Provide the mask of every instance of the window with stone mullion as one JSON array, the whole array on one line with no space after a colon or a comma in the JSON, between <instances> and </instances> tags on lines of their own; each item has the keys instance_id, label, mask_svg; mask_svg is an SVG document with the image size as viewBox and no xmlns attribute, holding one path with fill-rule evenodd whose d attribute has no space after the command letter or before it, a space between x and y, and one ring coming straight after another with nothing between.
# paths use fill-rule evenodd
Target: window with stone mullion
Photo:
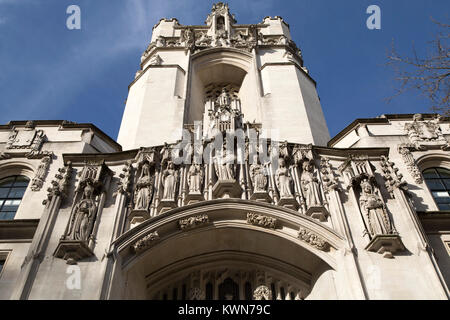
<instances>
[{"instance_id":1,"label":"window with stone mullion","mask_svg":"<svg viewBox=\"0 0 450 320\"><path fill-rule=\"evenodd\" d=\"M442 168L430 168L423 171L423 175L425 179L427 185L440 211L441 210L450 210L450 170Z\"/></svg>"},{"instance_id":2,"label":"window with stone mullion","mask_svg":"<svg viewBox=\"0 0 450 320\"><path fill-rule=\"evenodd\" d=\"M0 220L13 220L20 204L29 182L28 178L21 176L13 176L0 180Z\"/></svg>"}]
</instances>

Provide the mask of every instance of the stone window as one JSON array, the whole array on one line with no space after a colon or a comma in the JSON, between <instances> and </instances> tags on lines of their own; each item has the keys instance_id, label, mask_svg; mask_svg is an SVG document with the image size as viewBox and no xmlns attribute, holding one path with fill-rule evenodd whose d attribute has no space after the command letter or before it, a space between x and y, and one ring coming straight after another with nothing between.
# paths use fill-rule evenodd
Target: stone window
<instances>
[{"instance_id":1,"label":"stone window","mask_svg":"<svg viewBox=\"0 0 450 320\"><path fill-rule=\"evenodd\" d=\"M11 176L0 180L0 220L13 220L18 209L24 194L29 183L29 179L24 176Z\"/></svg>"},{"instance_id":2,"label":"stone window","mask_svg":"<svg viewBox=\"0 0 450 320\"><path fill-rule=\"evenodd\" d=\"M437 167L435 168L430 168L423 171L423 175L426 183L440 211L441 210L450 210L450 170L442 168Z\"/></svg>"}]
</instances>

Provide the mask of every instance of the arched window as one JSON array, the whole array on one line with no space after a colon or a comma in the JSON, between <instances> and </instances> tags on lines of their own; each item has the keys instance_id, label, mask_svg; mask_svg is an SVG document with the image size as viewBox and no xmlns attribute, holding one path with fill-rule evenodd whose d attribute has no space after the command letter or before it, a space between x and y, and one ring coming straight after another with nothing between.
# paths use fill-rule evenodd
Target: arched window
<instances>
[{"instance_id":1,"label":"arched window","mask_svg":"<svg viewBox=\"0 0 450 320\"><path fill-rule=\"evenodd\" d=\"M437 205L440 210L450 210L450 170L442 168L437 167L435 168L430 168L423 171L423 176L425 180L427 185L430 190Z\"/></svg>"},{"instance_id":2,"label":"arched window","mask_svg":"<svg viewBox=\"0 0 450 320\"><path fill-rule=\"evenodd\" d=\"M24 176L11 176L0 180L0 220L13 220L18 209L24 194L29 182L28 178Z\"/></svg>"}]
</instances>

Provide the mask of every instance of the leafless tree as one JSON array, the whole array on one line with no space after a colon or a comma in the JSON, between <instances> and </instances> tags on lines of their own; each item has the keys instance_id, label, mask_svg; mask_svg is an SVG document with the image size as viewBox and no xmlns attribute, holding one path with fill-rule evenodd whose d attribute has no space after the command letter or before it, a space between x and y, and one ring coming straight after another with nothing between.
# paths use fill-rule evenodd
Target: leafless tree
<instances>
[{"instance_id":1,"label":"leafless tree","mask_svg":"<svg viewBox=\"0 0 450 320\"><path fill-rule=\"evenodd\" d=\"M422 95L426 97L430 100L430 109L434 112L440 113L445 116L450 116L450 53L449 48L450 32L450 25L430 19L437 25L439 29L434 40L428 42L429 46L427 51L426 57L419 57L413 44L411 57L401 56L395 49L393 41L390 52L388 52L388 62L385 64L392 67L395 73L395 79L398 84L394 95L386 99L389 102L398 95L410 90L417 90Z\"/></svg>"}]
</instances>

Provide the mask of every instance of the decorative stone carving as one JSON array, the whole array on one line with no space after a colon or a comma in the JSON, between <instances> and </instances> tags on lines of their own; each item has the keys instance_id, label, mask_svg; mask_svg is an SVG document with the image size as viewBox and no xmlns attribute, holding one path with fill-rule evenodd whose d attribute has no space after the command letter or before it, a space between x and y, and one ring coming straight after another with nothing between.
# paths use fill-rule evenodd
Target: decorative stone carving
<instances>
[{"instance_id":1,"label":"decorative stone carving","mask_svg":"<svg viewBox=\"0 0 450 320\"><path fill-rule=\"evenodd\" d=\"M42 158L41 162L38 167L34 177L32 180L31 185L31 190L34 191L39 191L42 187L50 165L52 159L51 156L46 156Z\"/></svg>"},{"instance_id":2,"label":"decorative stone carving","mask_svg":"<svg viewBox=\"0 0 450 320\"><path fill-rule=\"evenodd\" d=\"M315 157L313 157L312 148L312 144L307 145L296 144L293 148L292 155L294 163L294 164L299 165L306 160L311 160Z\"/></svg>"},{"instance_id":3,"label":"decorative stone carving","mask_svg":"<svg viewBox=\"0 0 450 320\"><path fill-rule=\"evenodd\" d=\"M184 231L185 230L200 226L200 225L205 224L209 222L209 218L208 215L204 214L202 215L194 216L183 219L180 219L178 222L179 228Z\"/></svg>"},{"instance_id":4,"label":"decorative stone carving","mask_svg":"<svg viewBox=\"0 0 450 320\"><path fill-rule=\"evenodd\" d=\"M359 204L367 225L371 240L365 250L375 251L381 254L386 258L392 258L394 252L405 250L404 246L394 226L390 216L387 211L386 207L383 200L380 195L375 192L374 183L374 178L370 177L366 178L362 177L360 184L361 192L359 199Z\"/></svg>"},{"instance_id":5,"label":"decorative stone carving","mask_svg":"<svg viewBox=\"0 0 450 320\"><path fill-rule=\"evenodd\" d=\"M47 189L48 192L47 197L48 198L43 201L43 205L46 205L50 203L52 199L56 196L60 196L65 197L67 196L68 186L69 186L72 173L72 167L71 162L68 162L66 166L58 169L58 173L55 176L56 179L51 181L52 186Z\"/></svg>"},{"instance_id":6,"label":"decorative stone carving","mask_svg":"<svg viewBox=\"0 0 450 320\"><path fill-rule=\"evenodd\" d=\"M20 130L13 129L8 137L8 141L6 145L6 149L39 149L43 139L44 133L41 129L37 131L32 129Z\"/></svg>"},{"instance_id":7,"label":"decorative stone carving","mask_svg":"<svg viewBox=\"0 0 450 320\"><path fill-rule=\"evenodd\" d=\"M253 188L253 192L250 198L250 200L265 202L271 203L272 199L267 191L268 178L266 168L261 164L257 163L257 155L255 155L254 160L249 169L249 173ZM248 157L247 158L248 161Z\"/></svg>"},{"instance_id":8,"label":"decorative stone carving","mask_svg":"<svg viewBox=\"0 0 450 320\"><path fill-rule=\"evenodd\" d=\"M319 180L314 171L313 162L307 159L302 162L302 173L300 178L300 182L307 210L305 214L313 218L318 219L323 222L327 220L328 212L324 206L319 183Z\"/></svg>"},{"instance_id":9,"label":"decorative stone carving","mask_svg":"<svg viewBox=\"0 0 450 320\"><path fill-rule=\"evenodd\" d=\"M335 190L338 186L338 182L337 177L334 176L333 171L329 162L329 159L325 157L322 157L320 161L320 170L322 179L322 183L323 187L325 193L329 193L331 190Z\"/></svg>"},{"instance_id":10,"label":"decorative stone carving","mask_svg":"<svg viewBox=\"0 0 450 320\"><path fill-rule=\"evenodd\" d=\"M385 181L385 185L392 198L394 195L394 190L397 188L406 191L408 190L407 183L403 179L403 175L397 172L399 169L395 167L394 163L390 161L387 156L381 156L381 165L383 174L382 174Z\"/></svg>"},{"instance_id":11,"label":"decorative stone carving","mask_svg":"<svg viewBox=\"0 0 450 320\"><path fill-rule=\"evenodd\" d=\"M162 199L167 200L173 200L174 202L176 195L176 190L178 178L178 174L176 170L175 169L173 162L169 161L167 167L163 172L162 174L163 184L163 194Z\"/></svg>"},{"instance_id":12,"label":"decorative stone carving","mask_svg":"<svg viewBox=\"0 0 450 320\"><path fill-rule=\"evenodd\" d=\"M323 251L327 251L329 247L329 243L324 240L323 238L311 231L305 228L301 227L300 227L298 235L298 238L303 241L318 249Z\"/></svg>"},{"instance_id":13,"label":"decorative stone carving","mask_svg":"<svg viewBox=\"0 0 450 320\"><path fill-rule=\"evenodd\" d=\"M187 49L188 48L192 48L194 44L194 33L192 29L188 28L182 32L181 41Z\"/></svg>"},{"instance_id":14,"label":"decorative stone carving","mask_svg":"<svg viewBox=\"0 0 450 320\"><path fill-rule=\"evenodd\" d=\"M212 41L212 37L208 36L206 32L199 32L195 34L196 42L195 40L195 45L201 47L207 47L211 45Z\"/></svg>"},{"instance_id":15,"label":"decorative stone carving","mask_svg":"<svg viewBox=\"0 0 450 320\"><path fill-rule=\"evenodd\" d=\"M302 165L301 183L303 194L305 198L307 208L321 206L323 205L320 192L319 180L314 173L314 169L311 161L304 161Z\"/></svg>"},{"instance_id":16,"label":"decorative stone carving","mask_svg":"<svg viewBox=\"0 0 450 320\"><path fill-rule=\"evenodd\" d=\"M155 54L155 55L151 57L149 61L149 65L160 65L162 64L162 60L160 56L157 54Z\"/></svg>"},{"instance_id":17,"label":"decorative stone carving","mask_svg":"<svg viewBox=\"0 0 450 320\"><path fill-rule=\"evenodd\" d=\"M378 234L392 234L397 233L393 227L392 222L386 210L385 205L383 201L379 195L374 192L374 188L372 184L369 179L365 179L360 183L361 189L361 194L359 199L359 203L364 215L367 219L369 232L372 237Z\"/></svg>"},{"instance_id":18,"label":"decorative stone carving","mask_svg":"<svg viewBox=\"0 0 450 320\"><path fill-rule=\"evenodd\" d=\"M216 150L216 153L213 159L215 172L218 180L213 187L213 195L217 198L231 198L240 197L242 190L239 184L235 178L236 173L235 170L235 162L236 158L233 152L228 155L226 148L226 144L224 143L221 150Z\"/></svg>"},{"instance_id":19,"label":"decorative stone carving","mask_svg":"<svg viewBox=\"0 0 450 320\"><path fill-rule=\"evenodd\" d=\"M187 184L188 182L189 192L191 194L197 194L201 192L203 177L203 171L200 164L192 164L189 169L188 171Z\"/></svg>"},{"instance_id":20,"label":"decorative stone carving","mask_svg":"<svg viewBox=\"0 0 450 320\"><path fill-rule=\"evenodd\" d=\"M266 171L263 165L257 163L253 163L250 167L250 175L253 187L253 192L255 193L262 192L266 192L267 183L268 181L266 173Z\"/></svg>"},{"instance_id":21,"label":"decorative stone carving","mask_svg":"<svg viewBox=\"0 0 450 320\"><path fill-rule=\"evenodd\" d=\"M272 293L270 289L266 286L264 285L260 285L254 290L253 297L254 300L272 300Z\"/></svg>"},{"instance_id":22,"label":"decorative stone carving","mask_svg":"<svg viewBox=\"0 0 450 320\"><path fill-rule=\"evenodd\" d=\"M133 248L136 254L138 254L144 251L150 247L155 241L160 239L159 235L157 231L150 233L139 240L133 245Z\"/></svg>"},{"instance_id":23,"label":"decorative stone carving","mask_svg":"<svg viewBox=\"0 0 450 320\"><path fill-rule=\"evenodd\" d=\"M292 179L289 173L289 169L287 168L285 160L281 158L277 161L279 161L279 167L276 171L276 182L277 186L280 196L280 198L293 198L292 189L291 190Z\"/></svg>"},{"instance_id":24,"label":"decorative stone carving","mask_svg":"<svg viewBox=\"0 0 450 320\"><path fill-rule=\"evenodd\" d=\"M150 172L150 164L145 161L142 167L141 174L136 184L136 187L134 199L134 209L139 210L148 211L150 204L153 192L153 177Z\"/></svg>"},{"instance_id":25,"label":"decorative stone carving","mask_svg":"<svg viewBox=\"0 0 450 320\"><path fill-rule=\"evenodd\" d=\"M277 219L263 215L254 213L247 213L247 222L250 224L260 226L266 228L270 228L275 229L276 227Z\"/></svg>"},{"instance_id":26,"label":"decorative stone carving","mask_svg":"<svg viewBox=\"0 0 450 320\"><path fill-rule=\"evenodd\" d=\"M123 194L127 196L128 198L130 195L130 188L132 176L132 171L133 169L131 161L127 161L127 163L123 166L122 171L119 175L118 189L117 189L116 193Z\"/></svg>"},{"instance_id":27,"label":"decorative stone carving","mask_svg":"<svg viewBox=\"0 0 450 320\"><path fill-rule=\"evenodd\" d=\"M423 183L423 179L422 175L410 150L411 147L405 144L402 144L398 146L398 151L402 157L402 158L406 165L408 170L413 178L414 178L415 182L419 184Z\"/></svg>"},{"instance_id":28,"label":"decorative stone carving","mask_svg":"<svg viewBox=\"0 0 450 320\"><path fill-rule=\"evenodd\" d=\"M156 40L156 47L162 47L166 46L166 41L164 37L162 36L158 36L158 38Z\"/></svg>"},{"instance_id":29,"label":"decorative stone carving","mask_svg":"<svg viewBox=\"0 0 450 320\"><path fill-rule=\"evenodd\" d=\"M45 135L43 130L34 130L34 124L26 126L24 130L20 130L14 129L10 132L6 145L6 149L12 150L9 152L27 152L26 157L30 159L40 158L48 155L52 157L53 153L48 151L40 151L40 150L45 139Z\"/></svg>"},{"instance_id":30,"label":"decorative stone carving","mask_svg":"<svg viewBox=\"0 0 450 320\"><path fill-rule=\"evenodd\" d=\"M443 149L448 148L448 142L443 135L441 129L439 125L439 118L434 119L430 121L425 121L420 113L413 116L413 123L406 123L404 128L408 135L410 142L419 150L423 150L430 146L435 145L442 145Z\"/></svg>"},{"instance_id":31,"label":"decorative stone carving","mask_svg":"<svg viewBox=\"0 0 450 320\"><path fill-rule=\"evenodd\" d=\"M85 186L83 190L83 194L81 200L75 205L74 209L74 213L72 216L72 220L70 221L68 233L66 238L70 240L84 241L84 242L88 241L92 231L94 221L98 207L94 199L94 188L91 182L88 182Z\"/></svg>"},{"instance_id":32,"label":"decorative stone carving","mask_svg":"<svg viewBox=\"0 0 450 320\"><path fill-rule=\"evenodd\" d=\"M105 194L113 174L102 161L100 162L86 163L79 175L80 181L75 191L74 202L66 229L61 239L55 252L55 257L66 259L68 264L75 264L80 260L94 255L93 248L95 241L96 225L98 216L102 209L105 199Z\"/></svg>"},{"instance_id":33,"label":"decorative stone carving","mask_svg":"<svg viewBox=\"0 0 450 320\"><path fill-rule=\"evenodd\" d=\"M166 169L162 173L162 198L158 206L158 212L163 213L177 206L176 199L176 191L178 179L178 173L175 169L174 165L172 161L168 161Z\"/></svg>"}]
</instances>

